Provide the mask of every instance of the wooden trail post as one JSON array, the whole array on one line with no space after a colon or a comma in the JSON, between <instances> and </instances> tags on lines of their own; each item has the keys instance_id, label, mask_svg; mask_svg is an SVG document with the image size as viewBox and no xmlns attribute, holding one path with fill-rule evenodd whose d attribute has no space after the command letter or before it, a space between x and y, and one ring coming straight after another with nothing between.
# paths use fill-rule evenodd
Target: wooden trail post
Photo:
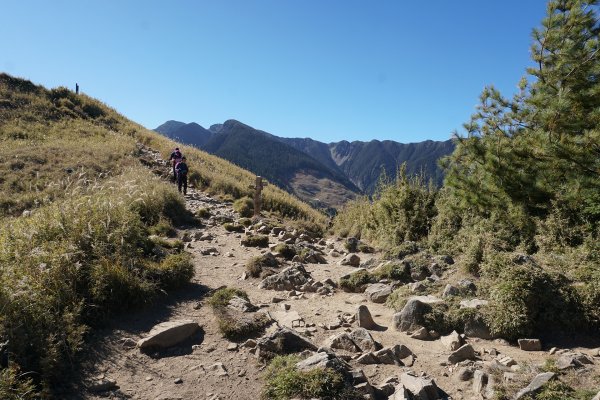
<instances>
[{"instance_id":1,"label":"wooden trail post","mask_svg":"<svg viewBox=\"0 0 600 400\"><path fill-rule=\"evenodd\" d=\"M263 180L262 176L256 176L255 185L250 187L255 190L254 197L254 217L260 217L262 202L261 193L263 188L268 185L268 182Z\"/></svg>"}]
</instances>

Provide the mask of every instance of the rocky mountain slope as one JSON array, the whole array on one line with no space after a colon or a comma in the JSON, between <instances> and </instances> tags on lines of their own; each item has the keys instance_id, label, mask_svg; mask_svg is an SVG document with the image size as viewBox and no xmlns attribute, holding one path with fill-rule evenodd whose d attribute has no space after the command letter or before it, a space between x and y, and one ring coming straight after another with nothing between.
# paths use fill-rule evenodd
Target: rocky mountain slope
<instances>
[{"instance_id":1,"label":"rocky mountain slope","mask_svg":"<svg viewBox=\"0 0 600 400\"><path fill-rule=\"evenodd\" d=\"M195 123L186 124L175 121L169 121L154 130L187 144L193 145L231 161L256 173L267 177L273 182L297 195L304 200L313 202L318 199L320 203L335 207L354 197L356 193L372 194L383 171L393 180L399 166L406 162L408 175L421 173L428 179L432 179L435 184L440 185L443 179L443 173L436 163L440 158L451 153L455 147L451 140L439 142L433 141L405 144L392 141L349 142L343 141L328 144L308 138L282 138L255 129L237 121L230 120L222 124L213 125L208 130Z\"/></svg>"}]
</instances>

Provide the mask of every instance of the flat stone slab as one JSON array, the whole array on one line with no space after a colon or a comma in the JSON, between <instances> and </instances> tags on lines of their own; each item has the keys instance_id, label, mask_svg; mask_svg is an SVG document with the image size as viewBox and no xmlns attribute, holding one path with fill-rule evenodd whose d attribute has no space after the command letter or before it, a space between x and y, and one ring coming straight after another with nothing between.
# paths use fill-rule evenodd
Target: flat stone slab
<instances>
[{"instance_id":1,"label":"flat stone slab","mask_svg":"<svg viewBox=\"0 0 600 400\"><path fill-rule=\"evenodd\" d=\"M175 320L173 321L164 322L154 326L149 333L148 336L138 341L137 345L141 349L154 347L167 348L175 345L187 339L199 330L201 329L198 323L192 320Z\"/></svg>"},{"instance_id":2,"label":"flat stone slab","mask_svg":"<svg viewBox=\"0 0 600 400\"><path fill-rule=\"evenodd\" d=\"M424 295L422 296L413 296L409 297L409 301L414 299L418 300L423 303L428 304L442 303L444 300L438 297L431 295Z\"/></svg>"},{"instance_id":3,"label":"flat stone slab","mask_svg":"<svg viewBox=\"0 0 600 400\"><path fill-rule=\"evenodd\" d=\"M289 328L295 328L302 327L306 324L304 320L297 311L277 311L270 313L271 317L276 321L277 321L280 326L285 326Z\"/></svg>"},{"instance_id":4,"label":"flat stone slab","mask_svg":"<svg viewBox=\"0 0 600 400\"><path fill-rule=\"evenodd\" d=\"M514 400L518 400L528 394L533 394L540 390L544 384L545 384L555 377L555 373L549 372L539 374L533 379L529 385L519 391L514 398Z\"/></svg>"}]
</instances>

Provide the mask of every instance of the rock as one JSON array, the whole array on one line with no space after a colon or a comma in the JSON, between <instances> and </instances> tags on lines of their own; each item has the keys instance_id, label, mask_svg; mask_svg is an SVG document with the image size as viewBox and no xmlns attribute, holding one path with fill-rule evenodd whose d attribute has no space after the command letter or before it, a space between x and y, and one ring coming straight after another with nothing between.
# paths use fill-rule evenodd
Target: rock
<instances>
[{"instance_id":1,"label":"rock","mask_svg":"<svg viewBox=\"0 0 600 400\"><path fill-rule=\"evenodd\" d=\"M459 289L449 284L447 284L444 289L442 295L443 298L454 296L456 296L460 294Z\"/></svg>"},{"instance_id":2,"label":"rock","mask_svg":"<svg viewBox=\"0 0 600 400\"><path fill-rule=\"evenodd\" d=\"M474 316L467 319L465 323L464 331L465 336L472 338L479 338L483 339L490 340L494 338L489 328L483 319L479 316Z\"/></svg>"},{"instance_id":3,"label":"rock","mask_svg":"<svg viewBox=\"0 0 600 400\"><path fill-rule=\"evenodd\" d=\"M475 360L475 353L473 347L469 344L465 344L458 349L451 353L448 359L448 363L455 364L465 360Z\"/></svg>"},{"instance_id":4,"label":"rock","mask_svg":"<svg viewBox=\"0 0 600 400\"><path fill-rule=\"evenodd\" d=\"M453 351L457 350L459 348L463 345L463 340L461 336L455 331L453 331L453 332L446 336L442 336L440 339L442 343L448 350Z\"/></svg>"},{"instance_id":5,"label":"rock","mask_svg":"<svg viewBox=\"0 0 600 400\"><path fill-rule=\"evenodd\" d=\"M363 352L371 351L375 351L381 349L381 344L375 341L369 332L364 328L356 328L350 333L350 337L359 349Z\"/></svg>"},{"instance_id":6,"label":"rock","mask_svg":"<svg viewBox=\"0 0 600 400\"><path fill-rule=\"evenodd\" d=\"M421 327L411 334L411 338L419 340L430 340L431 338L429 332L425 327Z\"/></svg>"},{"instance_id":7,"label":"rock","mask_svg":"<svg viewBox=\"0 0 600 400\"><path fill-rule=\"evenodd\" d=\"M111 379L104 378L92 383L90 383L87 387L88 391L97 393L100 392L104 392L117 389L119 388L115 380Z\"/></svg>"},{"instance_id":8,"label":"rock","mask_svg":"<svg viewBox=\"0 0 600 400\"><path fill-rule=\"evenodd\" d=\"M404 332L409 331L413 331L420 328L424 325L424 313L428 310L429 306L417 299L409 299L407 303L399 313L394 314L392 323L395 329Z\"/></svg>"},{"instance_id":9,"label":"rock","mask_svg":"<svg viewBox=\"0 0 600 400\"><path fill-rule=\"evenodd\" d=\"M329 253L330 256L336 258L340 257L342 255L339 252L334 249L332 249Z\"/></svg>"},{"instance_id":10,"label":"rock","mask_svg":"<svg viewBox=\"0 0 600 400\"><path fill-rule=\"evenodd\" d=\"M348 252L352 253L357 251L357 247L359 242L358 239L357 239L353 237L348 237L345 242L345 246L348 251Z\"/></svg>"},{"instance_id":11,"label":"rock","mask_svg":"<svg viewBox=\"0 0 600 400\"><path fill-rule=\"evenodd\" d=\"M175 384L182 384L183 382L182 378L176 378L174 381Z\"/></svg>"},{"instance_id":12,"label":"rock","mask_svg":"<svg viewBox=\"0 0 600 400\"><path fill-rule=\"evenodd\" d=\"M379 360L375 357L373 353L368 352L363 354L355 360L359 364L367 365L372 364L378 364Z\"/></svg>"},{"instance_id":13,"label":"rock","mask_svg":"<svg viewBox=\"0 0 600 400\"><path fill-rule=\"evenodd\" d=\"M204 249L201 250L201 254L204 255L219 254L218 249L215 247L212 247Z\"/></svg>"},{"instance_id":14,"label":"rock","mask_svg":"<svg viewBox=\"0 0 600 400\"><path fill-rule=\"evenodd\" d=\"M277 297L273 297L271 300L271 303L278 303L284 301L284 299L282 298Z\"/></svg>"},{"instance_id":15,"label":"rock","mask_svg":"<svg viewBox=\"0 0 600 400\"><path fill-rule=\"evenodd\" d=\"M246 299L241 297L235 296L233 296L229 301L227 305L227 307L234 310L239 311L243 313L256 311L257 307L252 304Z\"/></svg>"},{"instance_id":16,"label":"rock","mask_svg":"<svg viewBox=\"0 0 600 400\"><path fill-rule=\"evenodd\" d=\"M477 394L481 394L488 382L488 375L484 372L480 370L476 370L473 375L473 391Z\"/></svg>"},{"instance_id":17,"label":"rock","mask_svg":"<svg viewBox=\"0 0 600 400\"><path fill-rule=\"evenodd\" d=\"M382 364L395 365L399 365L401 361L397 359L395 354L393 350L390 348L384 348L382 349L377 351L373 353L374 357Z\"/></svg>"},{"instance_id":18,"label":"rock","mask_svg":"<svg viewBox=\"0 0 600 400\"><path fill-rule=\"evenodd\" d=\"M435 296L431 295L420 295L418 296L413 296L409 297L408 301L413 300L417 300L425 304L433 304L440 303L444 302L444 300Z\"/></svg>"},{"instance_id":19,"label":"rock","mask_svg":"<svg viewBox=\"0 0 600 400\"><path fill-rule=\"evenodd\" d=\"M458 282L458 285L462 288L471 292L475 292L477 290L476 286L471 280L467 279L463 279Z\"/></svg>"},{"instance_id":20,"label":"rock","mask_svg":"<svg viewBox=\"0 0 600 400\"><path fill-rule=\"evenodd\" d=\"M357 384L365 382L369 381L368 380L364 373L362 369L358 369L356 370L352 370L351 369L350 374L352 378L352 382L353 384Z\"/></svg>"},{"instance_id":21,"label":"rock","mask_svg":"<svg viewBox=\"0 0 600 400\"><path fill-rule=\"evenodd\" d=\"M355 391L356 391L366 399L375 399L375 393L374 389L370 384L369 382L364 382L354 386Z\"/></svg>"},{"instance_id":22,"label":"rock","mask_svg":"<svg viewBox=\"0 0 600 400\"><path fill-rule=\"evenodd\" d=\"M215 373L215 375L220 376L228 376L228 372L223 363L219 362L212 365L208 368L211 371Z\"/></svg>"},{"instance_id":23,"label":"rock","mask_svg":"<svg viewBox=\"0 0 600 400\"><path fill-rule=\"evenodd\" d=\"M187 339L195 333L200 330L200 326L195 322L191 320L176 320L167 322L161 323L153 327L146 338L139 340L137 345L140 349L144 349L154 347L165 348L173 346Z\"/></svg>"},{"instance_id":24,"label":"rock","mask_svg":"<svg viewBox=\"0 0 600 400\"><path fill-rule=\"evenodd\" d=\"M237 351L238 349L238 344L234 343L230 343L227 348L228 351Z\"/></svg>"},{"instance_id":25,"label":"rock","mask_svg":"<svg viewBox=\"0 0 600 400\"><path fill-rule=\"evenodd\" d=\"M586 365L595 364L592 358L582 353L575 353L571 352L563 354L558 358L557 363L557 367L559 370L563 370L571 368L580 368Z\"/></svg>"},{"instance_id":26,"label":"rock","mask_svg":"<svg viewBox=\"0 0 600 400\"><path fill-rule=\"evenodd\" d=\"M360 257L355 254L350 254L341 259L339 263L341 265L347 265L355 267L358 267L360 264Z\"/></svg>"},{"instance_id":27,"label":"rock","mask_svg":"<svg viewBox=\"0 0 600 400\"><path fill-rule=\"evenodd\" d=\"M538 339L518 339L518 343L521 350L526 351L541 351L542 349L542 345L540 340Z\"/></svg>"},{"instance_id":28,"label":"rock","mask_svg":"<svg viewBox=\"0 0 600 400\"><path fill-rule=\"evenodd\" d=\"M540 373L533 379L529 385L522 389L515 395L514 400L518 400L528 394L534 394L538 392L542 387L545 384L554 378L555 374L551 372L544 373Z\"/></svg>"},{"instance_id":29,"label":"rock","mask_svg":"<svg viewBox=\"0 0 600 400\"><path fill-rule=\"evenodd\" d=\"M515 360L508 356L503 356L505 357L500 357L495 361L498 361L499 364L505 367L509 368L517 364Z\"/></svg>"},{"instance_id":30,"label":"rock","mask_svg":"<svg viewBox=\"0 0 600 400\"><path fill-rule=\"evenodd\" d=\"M256 340L252 339L247 339L242 345L242 347L249 348L254 348L258 345L257 344Z\"/></svg>"},{"instance_id":31,"label":"rock","mask_svg":"<svg viewBox=\"0 0 600 400\"><path fill-rule=\"evenodd\" d=\"M384 303L392 292L391 286L384 284L378 283L368 285L364 293L367 299L374 303Z\"/></svg>"},{"instance_id":32,"label":"rock","mask_svg":"<svg viewBox=\"0 0 600 400\"><path fill-rule=\"evenodd\" d=\"M600 391L591 399L594 400L600 400Z\"/></svg>"},{"instance_id":33,"label":"rock","mask_svg":"<svg viewBox=\"0 0 600 400\"><path fill-rule=\"evenodd\" d=\"M324 346L334 349L339 349L351 352L357 352L362 351L355 343L347 332L345 332L329 337Z\"/></svg>"},{"instance_id":34,"label":"rock","mask_svg":"<svg viewBox=\"0 0 600 400\"><path fill-rule=\"evenodd\" d=\"M295 366L296 369L302 371L310 371L319 368L331 368L338 371L343 371L349 369L349 366L333 354L325 352L317 352L305 359L297 363Z\"/></svg>"},{"instance_id":35,"label":"rock","mask_svg":"<svg viewBox=\"0 0 600 400\"><path fill-rule=\"evenodd\" d=\"M314 344L294 330L286 327L281 327L271 334L261 338L257 342L257 356L261 357L261 352L275 354L286 354L308 350L316 351L317 347Z\"/></svg>"},{"instance_id":36,"label":"rock","mask_svg":"<svg viewBox=\"0 0 600 400\"><path fill-rule=\"evenodd\" d=\"M395 391L392 396L388 397L388 400L412 400L413 398L412 394L402 385L398 385L397 387L396 385Z\"/></svg>"},{"instance_id":37,"label":"rock","mask_svg":"<svg viewBox=\"0 0 600 400\"><path fill-rule=\"evenodd\" d=\"M373 329L378 326L373 320L369 310L366 305L360 305L357 310L356 315L356 319L358 326L367 329Z\"/></svg>"},{"instance_id":38,"label":"rock","mask_svg":"<svg viewBox=\"0 0 600 400\"><path fill-rule=\"evenodd\" d=\"M462 367L458 368L455 374L455 376L458 381L466 381L470 380L473 376L474 373L472 367Z\"/></svg>"},{"instance_id":39,"label":"rock","mask_svg":"<svg viewBox=\"0 0 600 400\"><path fill-rule=\"evenodd\" d=\"M471 299L469 300L462 300L460 303L460 308L468 308L477 309L482 307L488 305L489 302L487 300L477 299Z\"/></svg>"},{"instance_id":40,"label":"rock","mask_svg":"<svg viewBox=\"0 0 600 400\"><path fill-rule=\"evenodd\" d=\"M259 285L259 289L284 290L294 290L307 283L309 278L311 278L310 274L307 272L301 264L297 263L285 269L280 272L280 273L266 277Z\"/></svg>"},{"instance_id":41,"label":"rock","mask_svg":"<svg viewBox=\"0 0 600 400\"><path fill-rule=\"evenodd\" d=\"M392 347L393 353L394 351L395 357L399 360L401 360L414 355L414 354L409 348L404 345L396 345Z\"/></svg>"},{"instance_id":42,"label":"rock","mask_svg":"<svg viewBox=\"0 0 600 400\"><path fill-rule=\"evenodd\" d=\"M434 380L430 378L420 377L416 377L411 375L407 373L403 373L400 377L401 384L411 393L414 398L421 400L436 400L441 399L438 388Z\"/></svg>"}]
</instances>

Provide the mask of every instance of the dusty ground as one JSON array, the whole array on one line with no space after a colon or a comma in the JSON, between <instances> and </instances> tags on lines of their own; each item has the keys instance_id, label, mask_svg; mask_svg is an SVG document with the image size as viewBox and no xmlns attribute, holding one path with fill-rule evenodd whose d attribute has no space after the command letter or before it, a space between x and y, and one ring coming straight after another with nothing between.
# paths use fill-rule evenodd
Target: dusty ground
<instances>
[{"instance_id":1,"label":"dusty ground","mask_svg":"<svg viewBox=\"0 0 600 400\"><path fill-rule=\"evenodd\" d=\"M93 354L84 372L86 382L104 378L115 379L120 390L93 395L81 387L73 398L98 399L103 398L162 399L259 399L261 391L263 366L246 348L228 349L231 343L220 336L212 309L206 304L207 292L225 285L245 290L254 304L261 305L272 313L282 312L282 305L270 302L274 296L283 297L292 311L297 311L307 324L329 324L342 312L354 314L359 304L367 304L363 295L346 293L339 290L332 296L323 296L307 292L304 299L289 300L287 293L258 289L259 279L240 280L247 260L265 250L240 246L240 234L226 232L221 225L199 228L203 232L212 234L215 239L208 241L193 241L187 250L193 254L196 271L192 283L186 288L167 296L166 301L139 312L121 317L105 330L98 333L93 343ZM454 399L466 399L477 398L471 388L472 382L459 382L449 366L441 365L449 353L439 341L422 341L409 338L406 334L388 328L394 311L380 304L367 303L375 321L384 329L371 332L374 338L385 346L405 343L417 356L416 362L410 369L418 373L422 371L435 378L436 383ZM131 345L145 335L155 324L175 319L193 319L202 326L203 331L186 343L163 354L146 355ZM541 364L549 357L548 352L525 352L499 341L468 340L480 352L482 360L491 359L483 350L494 348L499 352L511 356L522 366ZM317 281L332 278L335 282L341 276L352 271L352 267L338 265L339 258L327 257L328 264L308 264L307 269ZM230 205L217 202L200 193L191 190L187 200L190 209L209 208L213 215L233 215ZM372 384L376 385L389 376L397 376L407 368L390 365L360 365ZM330 335L341 332L343 328L331 331L318 328L311 339L319 346ZM210 367L216 363L223 363L228 375L220 375ZM219 255L202 255L201 251L213 247L218 249ZM342 243L331 240L337 250L342 251ZM378 256L360 254L362 260ZM279 243L272 235L271 244ZM592 349L580 349L591 354Z\"/></svg>"}]
</instances>

